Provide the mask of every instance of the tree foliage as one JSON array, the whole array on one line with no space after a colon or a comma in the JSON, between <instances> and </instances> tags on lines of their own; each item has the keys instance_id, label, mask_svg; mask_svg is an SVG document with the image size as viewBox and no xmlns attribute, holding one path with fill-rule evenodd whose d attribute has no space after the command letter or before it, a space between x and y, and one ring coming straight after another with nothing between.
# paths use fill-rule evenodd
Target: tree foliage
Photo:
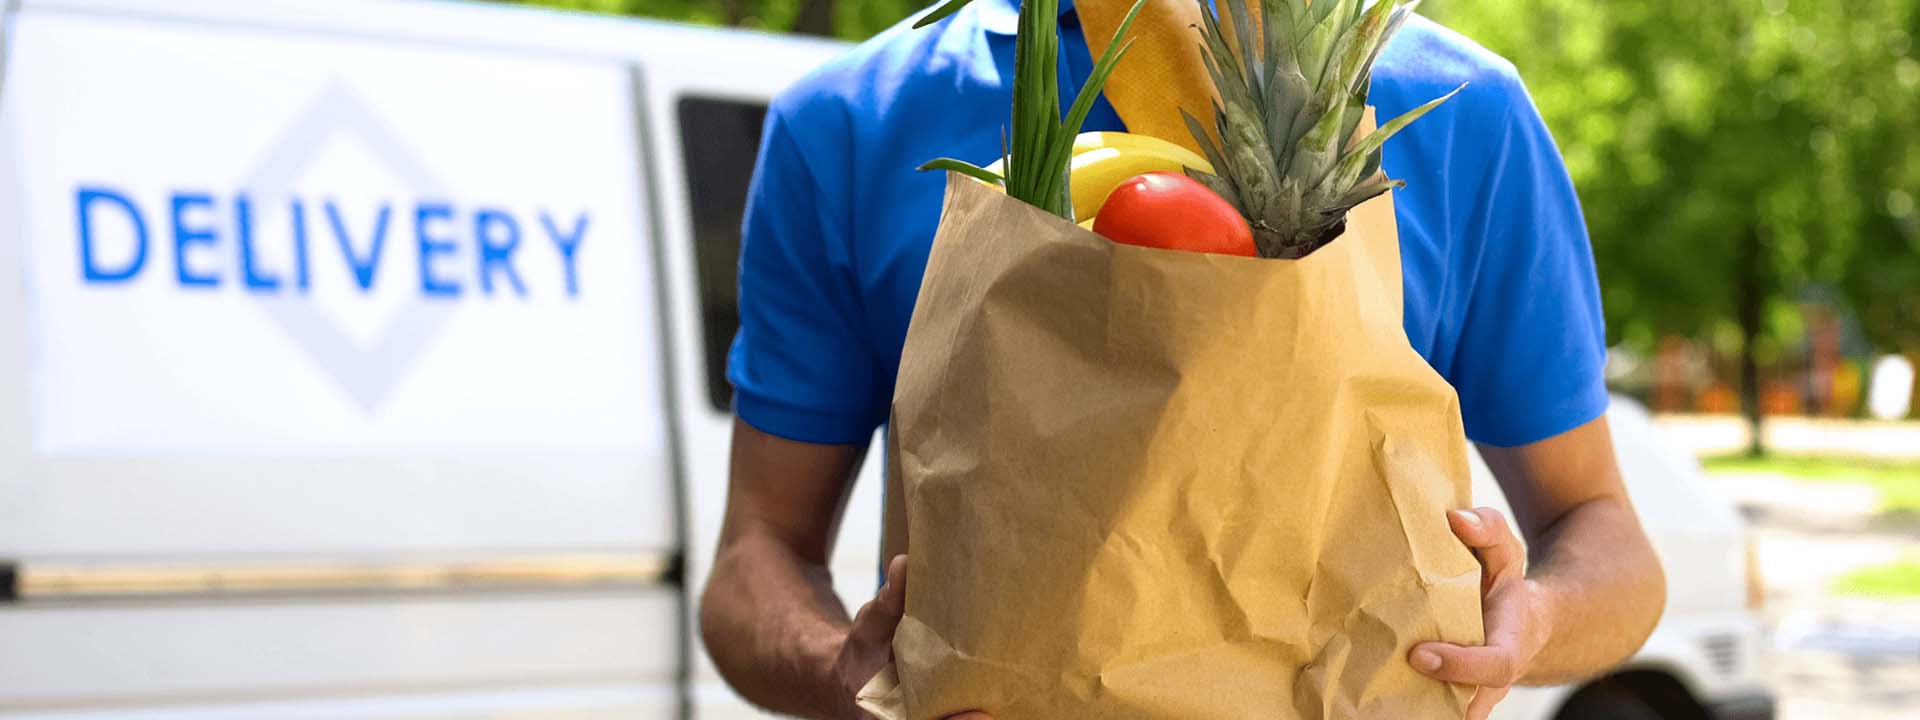
<instances>
[{"instance_id":1,"label":"tree foliage","mask_svg":"<svg viewBox=\"0 0 1920 720\"><path fill-rule=\"evenodd\" d=\"M1842 286L1875 343L1891 349L1920 343L1920 234L1916 233L1915 202L1920 199L1920 153L1914 151L1914 119L1920 111L1920 65L1914 58L1913 37L1920 32L1918 0L1735 0L1695 3L1666 0L1441 0L1436 16L1516 63L1559 141L1583 203L1593 237L1613 337L1647 345L1661 332L1710 335L1738 316L1744 252L1756 253L1750 266L1762 300L1776 306L1810 283Z\"/></svg>"}]
</instances>

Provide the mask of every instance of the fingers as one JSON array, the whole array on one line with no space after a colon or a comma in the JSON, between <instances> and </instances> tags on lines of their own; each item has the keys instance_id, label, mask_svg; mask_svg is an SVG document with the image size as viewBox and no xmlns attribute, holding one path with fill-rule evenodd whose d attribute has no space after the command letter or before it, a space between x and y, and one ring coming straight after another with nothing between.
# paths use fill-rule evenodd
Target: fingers
<instances>
[{"instance_id":1,"label":"fingers","mask_svg":"<svg viewBox=\"0 0 1920 720\"><path fill-rule=\"evenodd\" d=\"M1520 679L1524 664L1516 647L1522 620L1513 600L1521 595L1526 562L1524 549L1503 515L1490 507L1448 511L1449 528L1478 558L1482 566L1487 646L1467 647L1437 642L1417 644L1408 656L1408 662L1420 673L1445 682L1476 686L1476 692L1467 709L1466 720L1487 720L1496 705L1508 694L1510 686Z\"/></svg>"},{"instance_id":2,"label":"fingers","mask_svg":"<svg viewBox=\"0 0 1920 720\"><path fill-rule=\"evenodd\" d=\"M878 643L890 644L893 633L904 613L907 573L907 555L897 555L888 562L885 582L873 601L869 602L855 618L852 633L870 632L877 635L884 626L884 635L877 638ZM968 711L949 716L944 720L992 720L991 716L979 711Z\"/></svg>"},{"instance_id":3,"label":"fingers","mask_svg":"<svg viewBox=\"0 0 1920 720\"><path fill-rule=\"evenodd\" d=\"M854 617L849 633L848 643L866 648L876 648L889 647L895 630L904 613L906 574L906 555L900 555L893 558L888 564L885 582L873 599L861 607Z\"/></svg>"},{"instance_id":4,"label":"fingers","mask_svg":"<svg viewBox=\"0 0 1920 720\"><path fill-rule=\"evenodd\" d=\"M1466 720L1487 720L1494 708L1510 691L1510 687L1480 687L1476 691L1466 713Z\"/></svg>"},{"instance_id":5,"label":"fingers","mask_svg":"<svg viewBox=\"0 0 1920 720\"><path fill-rule=\"evenodd\" d=\"M1447 512L1449 525L1456 536L1473 551L1482 563L1486 576L1490 578L1524 570L1525 555L1518 538L1510 528L1504 516L1493 508L1481 507L1470 510L1455 510Z\"/></svg>"},{"instance_id":6,"label":"fingers","mask_svg":"<svg viewBox=\"0 0 1920 720\"><path fill-rule=\"evenodd\" d=\"M1521 664L1517 653L1512 647L1498 646L1463 647L1447 643L1429 642L1415 646L1409 656L1409 663L1418 671L1430 677L1447 682L1490 688L1503 688L1518 682Z\"/></svg>"}]
</instances>

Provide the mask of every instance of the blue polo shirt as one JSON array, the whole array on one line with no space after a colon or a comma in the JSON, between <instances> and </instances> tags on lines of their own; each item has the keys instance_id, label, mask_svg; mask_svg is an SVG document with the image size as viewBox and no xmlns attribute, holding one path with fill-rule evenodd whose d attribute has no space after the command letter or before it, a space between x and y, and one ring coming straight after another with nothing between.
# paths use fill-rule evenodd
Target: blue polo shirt
<instances>
[{"instance_id":1,"label":"blue polo shirt","mask_svg":"<svg viewBox=\"0 0 1920 720\"><path fill-rule=\"evenodd\" d=\"M942 204L944 174L916 172L922 161L946 155L984 164L998 157L1010 112L1017 0L978 0L932 27L914 30L905 21L834 60L779 96L770 107L745 217L739 282L741 325L728 361L738 417L767 433L812 443L864 443L886 419L903 344ZM1577 199L1556 147L1511 64L1456 34L1416 15L1388 45L1376 65L1370 101L1386 119L1468 82L1466 90L1386 143L1383 168L1408 185L1396 194L1407 335L1412 345L1458 391L1468 437L1478 442L1507 447L1549 438L1596 418L1605 410L1603 318L1589 244ZM1070 6L1061 14L1063 105L1070 101L1092 65ZM1088 121L1086 130L1124 130L1114 110L1102 100Z\"/></svg>"}]
</instances>

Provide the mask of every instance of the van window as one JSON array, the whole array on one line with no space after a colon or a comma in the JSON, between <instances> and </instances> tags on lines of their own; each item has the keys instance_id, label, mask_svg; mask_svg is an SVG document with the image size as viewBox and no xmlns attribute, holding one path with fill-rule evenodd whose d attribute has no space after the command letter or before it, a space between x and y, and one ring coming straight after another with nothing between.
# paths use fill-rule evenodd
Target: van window
<instances>
[{"instance_id":1,"label":"van window","mask_svg":"<svg viewBox=\"0 0 1920 720\"><path fill-rule=\"evenodd\" d=\"M725 376L728 350L738 327L737 266L741 243L741 226L749 183L758 151L767 105L763 102L687 97L678 102L677 110L691 213L700 300L708 397L715 410L730 412L732 390Z\"/></svg>"}]
</instances>

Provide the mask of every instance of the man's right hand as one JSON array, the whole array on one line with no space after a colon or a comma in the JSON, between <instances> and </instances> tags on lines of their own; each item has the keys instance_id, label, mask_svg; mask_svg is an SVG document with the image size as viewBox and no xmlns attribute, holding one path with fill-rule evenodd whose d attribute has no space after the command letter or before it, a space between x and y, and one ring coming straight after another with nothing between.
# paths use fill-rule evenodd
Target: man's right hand
<instances>
[{"instance_id":1,"label":"man's right hand","mask_svg":"<svg viewBox=\"0 0 1920 720\"><path fill-rule=\"evenodd\" d=\"M891 659L891 641L904 612L906 572L906 555L893 557L888 564L884 582L874 598L859 609L853 619L847 635L833 663L832 674L839 696L846 703L841 717L869 720L872 716L857 708L853 701L861 688L884 668Z\"/></svg>"},{"instance_id":2,"label":"man's right hand","mask_svg":"<svg viewBox=\"0 0 1920 720\"><path fill-rule=\"evenodd\" d=\"M881 591L850 620L834 590L826 565L851 484L865 450L864 446L811 444L775 437L736 419L729 494L719 545L702 599L700 618L701 636L716 668L743 697L775 713L829 720L872 720L853 703L859 689L889 663L892 637L905 609L906 557L892 558ZM981 713L961 713L948 720L991 720Z\"/></svg>"},{"instance_id":3,"label":"man's right hand","mask_svg":"<svg viewBox=\"0 0 1920 720\"><path fill-rule=\"evenodd\" d=\"M852 702L860 689L884 668L892 658L891 641L904 612L907 556L901 555L892 558L888 565L884 583L874 598L859 609L854 617L846 639L834 663L833 674L847 701L847 717L863 720L871 720L872 716L857 708ZM977 711L951 716L946 720L991 720L990 716Z\"/></svg>"}]
</instances>

